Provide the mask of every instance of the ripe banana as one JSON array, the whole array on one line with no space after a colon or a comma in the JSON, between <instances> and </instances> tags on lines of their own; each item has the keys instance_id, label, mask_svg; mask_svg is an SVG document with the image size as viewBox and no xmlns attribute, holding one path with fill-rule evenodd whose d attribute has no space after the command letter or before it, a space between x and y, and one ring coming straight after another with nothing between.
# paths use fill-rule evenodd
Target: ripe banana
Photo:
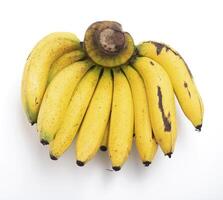
<instances>
[{"instance_id":1,"label":"ripe banana","mask_svg":"<svg viewBox=\"0 0 223 200\"><path fill-rule=\"evenodd\" d=\"M111 71L109 69L105 69L101 77L94 93L88 109L82 123L76 143L76 157L77 161L76 162L78 166L82 166L95 155L99 148L104 135L104 132L109 119L110 112L112 99L112 88L113 88Z\"/></svg>"},{"instance_id":2,"label":"ripe banana","mask_svg":"<svg viewBox=\"0 0 223 200\"><path fill-rule=\"evenodd\" d=\"M108 141L109 132L110 120L109 120L106 127L103 138L101 143L100 150L103 151L107 151L107 147Z\"/></svg>"},{"instance_id":3,"label":"ripe banana","mask_svg":"<svg viewBox=\"0 0 223 200\"><path fill-rule=\"evenodd\" d=\"M167 155L170 157L173 152L175 144L176 136L176 118L175 109L174 94L173 89L171 83L167 74L161 66L150 58L142 57L137 57L133 63L133 65L143 78L145 85L148 99L150 119L151 119L151 123L155 138L165 155Z\"/></svg>"},{"instance_id":4,"label":"ripe banana","mask_svg":"<svg viewBox=\"0 0 223 200\"><path fill-rule=\"evenodd\" d=\"M40 109L37 122L37 128L40 135L42 145L43 144L47 144L53 140L56 133L57 132L64 117L64 115L69 104L73 93L79 81L93 64L89 61L79 61L67 67L60 72L53 80L49 85L44 95L42 103Z\"/></svg>"},{"instance_id":5,"label":"ripe banana","mask_svg":"<svg viewBox=\"0 0 223 200\"><path fill-rule=\"evenodd\" d=\"M38 113L43 96L46 88L48 76L49 71L50 67L54 61L65 53L75 50L80 48L80 42L78 38L74 34L65 32L60 32L56 33L53 33L43 38L35 47L32 51L27 60L24 71L23 75L22 84L22 101L24 109L29 120L31 124L36 123Z\"/></svg>"},{"instance_id":6,"label":"ripe banana","mask_svg":"<svg viewBox=\"0 0 223 200\"><path fill-rule=\"evenodd\" d=\"M137 148L142 161L145 166L149 166L151 163L154 157L157 150L157 145L154 138L153 138L149 115L148 105L147 101L146 90L142 79L135 69L134 69L130 66L126 66L122 68L129 82L131 89L133 99L134 107L134 116L135 124L134 122L135 132L135 139Z\"/></svg>"},{"instance_id":7,"label":"ripe banana","mask_svg":"<svg viewBox=\"0 0 223 200\"><path fill-rule=\"evenodd\" d=\"M73 96L70 103L64 116L63 121L54 139L50 144L50 155L51 159L55 160L59 158L66 150L71 144L79 128L90 101L93 94L98 81L99 76L101 69L101 67L92 67L94 68L90 69L82 79L76 88Z\"/></svg>"},{"instance_id":8,"label":"ripe banana","mask_svg":"<svg viewBox=\"0 0 223 200\"><path fill-rule=\"evenodd\" d=\"M182 57L170 47L164 44L152 41L142 43L136 47L130 34L124 31L119 23L112 21L99 21L91 25L86 31L84 41L80 42L74 34L66 32L53 33L43 38L34 48L27 59L23 75L21 96L24 109L31 124L37 123L37 129L40 136L40 140L43 145L49 144L49 152L51 159L56 160L68 149L77 134L78 134L75 149L77 166L84 166L100 149L105 152L108 148L113 170L120 170L127 158L131 149L133 137L135 140L137 149L142 162L145 166L149 166L155 155L159 144L165 155L171 157L175 147L176 139L176 117L174 92L186 116L198 130L201 130L204 110L202 101L194 82L191 72Z\"/></svg>"},{"instance_id":9,"label":"ripe banana","mask_svg":"<svg viewBox=\"0 0 223 200\"><path fill-rule=\"evenodd\" d=\"M48 77L48 84L50 83L57 73L63 69L64 68L73 63L83 59L85 57L85 53L81 50L74 50L74 51L67 53L58 58L55 62L51 65Z\"/></svg>"},{"instance_id":10,"label":"ripe banana","mask_svg":"<svg viewBox=\"0 0 223 200\"><path fill-rule=\"evenodd\" d=\"M191 73L187 65L179 53L178 53L167 45L156 42L151 41L142 43L138 47L138 52L140 56L145 56L150 58L154 60L160 64L164 68L168 74L171 80L175 93L183 111L189 120L190 120L197 130L201 130L203 117L203 103L195 84Z\"/></svg>"},{"instance_id":11,"label":"ripe banana","mask_svg":"<svg viewBox=\"0 0 223 200\"><path fill-rule=\"evenodd\" d=\"M133 133L133 122L134 118L133 107L133 103L131 91L129 84L125 76L120 69L113 69L114 77L114 85L113 98L111 115L109 136L108 147L113 170L117 171L121 169L121 167L127 158L130 151L132 145Z\"/></svg>"}]
</instances>

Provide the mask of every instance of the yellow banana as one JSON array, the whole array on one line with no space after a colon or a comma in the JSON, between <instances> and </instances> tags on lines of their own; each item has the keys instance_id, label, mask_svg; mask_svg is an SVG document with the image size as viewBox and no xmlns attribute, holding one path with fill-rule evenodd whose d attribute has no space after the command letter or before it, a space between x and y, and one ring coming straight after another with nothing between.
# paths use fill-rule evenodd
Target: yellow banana
<instances>
[{"instance_id":1,"label":"yellow banana","mask_svg":"<svg viewBox=\"0 0 223 200\"><path fill-rule=\"evenodd\" d=\"M110 121L108 121L104 134L103 139L101 143L100 150L103 151L107 151L107 145L108 141L109 131Z\"/></svg>"},{"instance_id":2,"label":"yellow banana","mask_svg":"<svg viewBox=\"0 0 223 200\"><path fill-rule=\"evenodd\" d=\"M99 76L101 69L101 67L94 67L86 73L86 74L82 79L76 88L73 96L70 103L64 116L63 121L54 139L50 144L50 155L51 159L55 160L59 158L66 150L69 147L73 140L79 128L90 101L93 94L98 81Z\"/></svg>"},{"instance_id":3,"label":"yellow banana","mask_svg":"<svg viewBox=\"0 0 223 200\"><path fill-rule=\"evenodd\" d=\"M59 128L67 108L70 102L73 93L76 86L80 80L83 76L93 64L89 61L79 61L67 67L60 72L52 81L47 88L46 92L45 92L38 116L37 125L38 132L40 133L41 143L43 144L47 144L52 141L55 135Z\"/></svg>"},{"instance_id":4,"label":"yellow banana","mask_svg":"<svg viewBox=\"0 0 223 200\"><path fill-rule=\"evenodd\" d=\"M126 66L122 68L128 80L130 85L133 98L134 107L135 135L135 139L137 148L142 161L145 166L149 166L151 163L154 157L157 150L157 145L156 143L154 138L153 140L152 130L150 122L148 106L147 98L146 94L146 90L142 79L135 69L134 69L130 66Z\"/></svg>"},{"instance_id":5,"label":"yellow banana","mask_svg":"<svg viewBox=\"0 0 223 200\"><path fill-rule=\"evenodd\" d=\"M76 162L78 166L82 166L95 155L99 148L108 122L110 113L112 97L112 85L113 87L112 80L111 72L109 69L105 69L101 77L94 93L88 109L85 116L83 121L77 138L76 145L76 157L77 161Z\"/></svg>"},{"instance_id":6,"label":"yellow banana","mask_svg":"<svg viewBox=\"0 0 223 200\"><path fill-rule=\"evenodd\" d=\"M129 84L125 76L120 69L113 69L114 77L114 84L113 99L111 115L109 136L108 145L109 153L112 164L113 170L117 171L121 169L121 167L127 158L132 146L133 130L133 122L134 118L133 107L133 103L131 91Z\"/></svg>"},{"instance_id":7,"label":"yellow banana","mask_svg":"<svg viewBox=\"0 0 223 200\"><path fill-rule=\"evenodd\" d=\"M81 50L74 50L74 51L67 53L58 58L51 66L49 73L48 80L48 84L49 84L58 72L69 65L82 59L85 57L85 53Z\"/></svg>"},{"instance_id":8,"label":"yellow banana","mask_svg":"<svg viewBox=\"0 0 223 200\"><path fill-rule=\"evenodd\" d=\"M46 88L48 76L49 71L50 67L54 61L65 53L72 51L76 49L80 48L80 42L78 38L74 34L65 32L60 32L56 33L53 33L43 38L35 47L30 54L27 60L24 71L23 75L22 84L22 88L21 93L23 106L29 120L31 124L36 123L38 113L43 96Z\"/></svg>"},{"instance_id":9,"label":"yellow banana","mask_svg":"<svg viewBox=\"0 0 223 200\"><path fill-rule=\"evenodd\" d=\"M181 56L174 50L168 46L164 44L151 41L145 42L138 46L138 52L140 56L145 56L150 58L154 60L160 64L164 68L168 74L171 80L175 93L183 111L186 116L190 120L197 130L201 130L203 117L203 103L193 79L192 75L187 65Z\"/></svg>"},{"instance_id":10,"label":"yellow banana","mask_svg":"<svg viewBox=\"0 0 223 200\"><path fill-rule=\"evenodd\" d=\"M161 66L150 58L142 57L137 57L133 63L133 65L143 78L145 84L148 100L149 107L149 111L151 122L152 127L157 143L160 145L163 152L170 157L173 152L175 144L176 136L176 116L175 109L174 94L173 89L171 83L167 74Z\"/></svg>"}]
</instances>

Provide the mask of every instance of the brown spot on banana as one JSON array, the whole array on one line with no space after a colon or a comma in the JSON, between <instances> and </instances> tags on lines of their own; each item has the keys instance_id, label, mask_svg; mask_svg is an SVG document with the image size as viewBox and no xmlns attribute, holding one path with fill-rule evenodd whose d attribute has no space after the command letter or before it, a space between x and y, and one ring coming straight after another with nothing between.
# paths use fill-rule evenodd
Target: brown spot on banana
<instances>
[{"instance_id":1,"label":"brown spot on banana","mask_svg":"<svg viewBox=\"0 0 223 200\"><path fill-rule=\"evenodd\" d=\"M150 61L150 64L154 66L154 62Z\"/></svg>"},{"instance_id":2,"label":"brown spot on banana","mask_svg":"<svg viewBox=\"0 0 223 200\"><path fill-rule=\"evenodd\" d=\"M159 55L164 47L166 47L164 44L160 43L159 43L152 41L151 43L155 45L156 49L157 56L158 55Z\"/></svg>"},{"instance_id":3,"label":"brown spot on banana","mask_svg":"<svg viewBox=\"0 0 223 200\"><path fill-rule=\"evenodd\" d=\"M154 41L150 41L148 42L152 43L156 48L157 57L161 52L163 48L165 48L167 53L169 50L172 52L181 59L184 63L189 74L192 79L193 77L193 76L187 64L180 54L171 48L167 45L163 43L159 43Z\"/></svg>"},{"instance_id":4,"label":"brown spot on banana","mask_svg":"<svg viewBox=\"0 0 223 200\"><path fill-rule=\"evenodd\" d=\"M35 101L35 105L38 105L39 104L38 99L36 96Z\"/></svg>"},{"instance_id":5,"label":"brown spot on banana","mask_svg":"<svg viewBox=\"0 0 223 200\"><path fill-rule=\"evenodd\" d=\"M162 115L162 118L164 126L164 131L166 132L170 132L171 130L171 122L169 121L170 115L170 113L168 113L168 116L166 116L164 111L162 99L162 94L160 86L157 86L157 95L159 100L158 101L158 105Z\"/></svg>"},{"instance_id":6,"label":"brown spot on banana","mask_svg":"<svg viewBox=\"0 0 223 200\"><path fill-rule=\"evenodd\" d=\"M184 81L184 87L187 89L189 97L191 98L191 94L189 90L187 82Z\"/></svg>"}]
</instances>

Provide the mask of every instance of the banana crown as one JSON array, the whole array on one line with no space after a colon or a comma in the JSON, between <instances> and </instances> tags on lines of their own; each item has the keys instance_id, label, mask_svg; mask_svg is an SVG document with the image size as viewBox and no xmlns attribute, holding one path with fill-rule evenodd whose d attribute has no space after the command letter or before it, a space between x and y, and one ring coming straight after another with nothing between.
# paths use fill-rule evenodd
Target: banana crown
<instances>
[{"instance_id":1,"label":"banana crown","mask_svg":"<svg viewBox=\"0 0 223 200\"><path fill-rule=\"evenodd\" d=\"M133 40L129 33L123 32L120 24L116 22L110 21L101 21L92 24L87 30L85 34L84 43L84 47L89 57L96 63L103 66L109 67L113 67L118 66L125 63L130 59L134 52L135 48Z\"/></svg>"}]
</instances>

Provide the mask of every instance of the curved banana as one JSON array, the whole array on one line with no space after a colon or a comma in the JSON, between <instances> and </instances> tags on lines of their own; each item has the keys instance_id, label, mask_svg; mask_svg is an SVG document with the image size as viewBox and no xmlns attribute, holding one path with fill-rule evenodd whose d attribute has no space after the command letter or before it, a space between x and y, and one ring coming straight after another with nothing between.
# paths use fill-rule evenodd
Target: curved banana
<instances>
[{"instance_id":1,"label":"curved banana","mask_svg":"<svg viewBox=\"0 0 223 200\"><path fill-rule=\"evenodd\" d=\"M75 88L80 80L88 70L93 64L89 61L79 61L67 67L60 72L53 80L48 86L43 98L41 106L39 112L37 123L37 128L40 135L42 145L43 144L47 144L52 141L56 133L57 132L64 117L64 115L69 104Z\"/></svg>"},{"instance_id":2,"label":"curved banana","mask_svg":"<svg viewBox=\"0 0 223 200\"><path fill-rule=\"evenodd\" d=\"M133 63L133 65L143 78L145 84L148 100L149 107L149 111L151 122L152 128L157 142L160 146L165 155L167 155L170 157L173 152L175 144L176 136L176 116L175 109L174 94L173 89L171 83L167 74L161 66L150 58L142 57L137 57Z\"/></svg>"},{"instance_id":3,"label":"curved banana","mask_svg":"<svg viewBox=\"0 0 223 200\"><path fill-rule=\"evenodd\" d=\"M114 84L113 99L111 115L109 136L108 145L109 153L112 164L113 170L117 171L121 169L121 167L127 158L129 153L131 149L133 136L133 123L134 118L133 107L133 103L131 91L129 84L125 76L120 69L113 69L114 79Z\"/></svg>"},{"instance_id":4,"label":"curved banana","mask_svg":"<svg viewBox=\"0 0 223 200\"><path fill-rule=\"evenodd\" d=\"M58 58L51 66L48 77L48 84L50 83L57 73L63 69L64 68L73 63L83 59L85 56L85 55L84 51L80 50L74 50L74 51L67 53Z\"/></svg>"},{"instance_id":5,"label":"curved banana","mask_svg":"<svg viewBox=\"0 0 223 200\"><path fill-rule=\"evenodd\" d=\"M76 145L76 159L77 159L76 163L78 166L82 166L95 155L99 148L108 122L110 113L112 97L112 88L113 84L112 81L112 77L110 69L105 69L101 77L94 93L88 109L85 116L83 121L77 138Z\"/></svg>"},{"instance_id":6,"label":"curved banana","mask_svg":"<svg viewBox=\"0 0 223 200\"><path fill-rule=\"evenodd\" d=\"M50 67L54 61L65 53L75 50L80 48L80 42L78 38L74 34L65 32L59 32L57 33L53 33L43 38L35 47L32 51L27 59L23 75L22 84L22 88L21 93L23 106L27 116L31 124L36 123L37 118L39 109L46 87L47 83L48 75Z\"/></svg>"},{"instance_id":7,"label":"curved banana","mask_svg":"<svg viewBox=\"0 0 223 200\"><path fill-rule=\"evenodd\" d=\"M146 92L146 90L142 79L135 69L134 69L130 66L126 66L122 68L129 82L131 89L133 100L134 106L135 136L136 145L141 159L143 163L146 167L150 165L154 157L157 150L157 145L155 139L153 139L152 130L150 122L148 106Z\"/></svg>"},{"instance_id":8,"label":"curved banana","mask_svg":"<svg viewBox=\"0 0 223 200\"><path fill-rule=\"evenodd\" d=\"M168 46L164 44L151 41L142 43L138 47L138 52L140 56L145 56L150 58L154 60L160 64L164 68L168 74L171 80L175 93L183 111L187 118L190 120L197 130L201 130L203 117L203 103L193 79L192 75L187 65L181 56L174 50Z\"/></svg>"},{"instance_id":9,"label":"curved banana","mask_svg":"<svg viewBox=\"0 0 223 200\"><path fill-rule=\"evenodd\" d=\"M107 151L107 146L108 142L109 132L110 120L109 120L106 127L102 141L100 146L100 150L103 151Z\"/></svg>"},{"instance_id":10,"label":"curved banana","mask_svg":"<svg viewBox=\"0 0 223 200\"><path fill-rule=\"evenodd\" d=\"M71 144L79 128L90 101L93 94L98 81L99 76L101 69L101 67L95 67L91 69L90 69L82 79L76 88L73 96L70 103L64 116L63 121L54 139L50 144L50 155L51 159L55 160L59 158L66 150Z\"/></svg>"}]
</instances>

